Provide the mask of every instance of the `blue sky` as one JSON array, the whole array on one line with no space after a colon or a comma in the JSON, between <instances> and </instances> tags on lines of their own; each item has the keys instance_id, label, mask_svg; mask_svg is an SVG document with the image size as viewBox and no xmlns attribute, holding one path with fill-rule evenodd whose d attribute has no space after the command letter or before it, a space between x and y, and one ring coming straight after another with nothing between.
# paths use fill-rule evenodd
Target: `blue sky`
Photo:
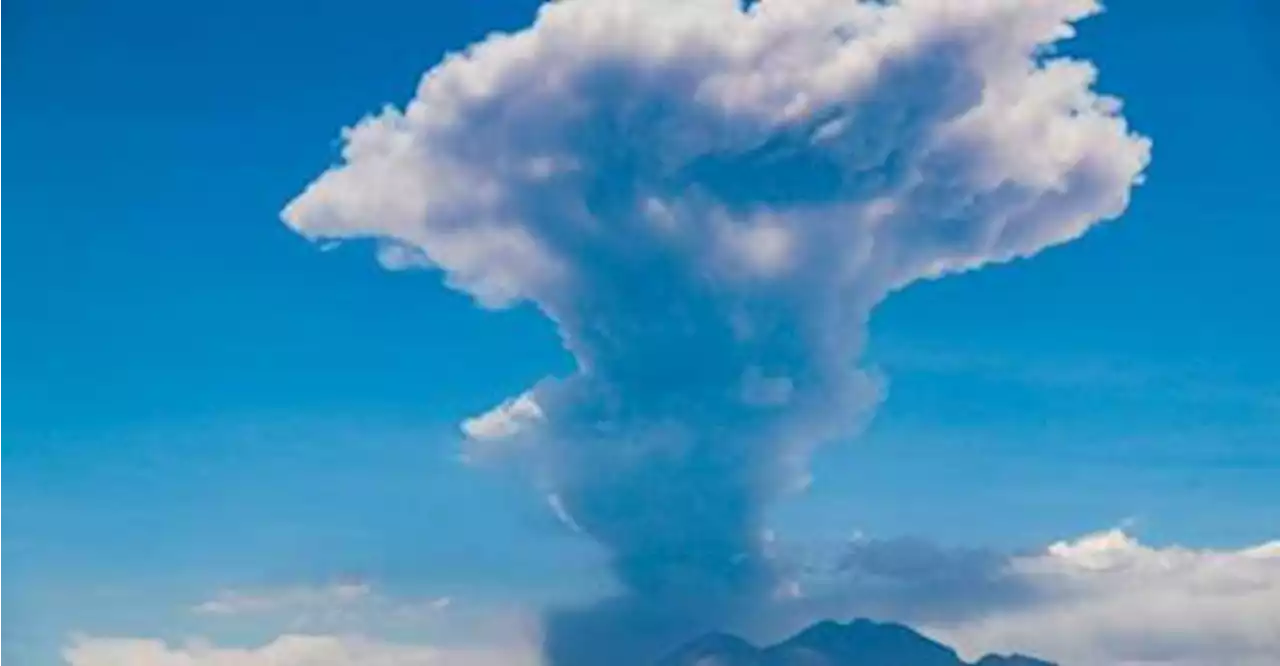
<instances>
[{"instance_id":1,"label":"blue sky","mask_svg":"<svg viewBox=\"0 0 1280 666\"><path fill-rule=\"evenodd\" d=\"M404 103L425 68L491 31L528 25L536 3L492 0L473 3L226 2L206 7L146 1L59 4L28 1L7 3L4 77L10 82L8 325L4 456L7 506L4 653L18 663L47 664L69 631L167 636L197 631L181 610L223 589L369 578L403 596L448 595L501 602L581 595L602 584L603 574L581 574L590 550L529 503L520 482L460 465L457 424L547 376L572 370L553 327L531 307L489 312L443 286L436 272L385 272L358 243L321 253L279 222L279 210L337 156L337 130L386 103ZM775 508L778 531L798 535L914 535L947 544L1027 548L1130 521L1145 542L1231 549L1274 538L1280 521L1280 312L1274 276L1280 200L1268 158L1280 151L1280 53L1268 40L1280 17L1258 3L1125 2L1086 22L1066 49L1098 64L1101 90L1122 96L1131 126L1154 140L1153 161L1125 216L1033 259L912 286L875 309L866 358L889 378L889 392L863 437L819 452L811 489Z\"/></svg>"}]
</instances>

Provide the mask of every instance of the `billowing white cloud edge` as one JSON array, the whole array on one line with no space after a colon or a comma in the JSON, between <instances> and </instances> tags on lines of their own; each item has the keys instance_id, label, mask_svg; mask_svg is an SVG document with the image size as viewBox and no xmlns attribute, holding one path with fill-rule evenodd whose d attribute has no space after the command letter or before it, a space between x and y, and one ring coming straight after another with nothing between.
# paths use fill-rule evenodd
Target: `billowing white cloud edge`
<instances>
[{"instance_id":1,"label":"billowing white cloud edge","mask_svg":"<svg viewBox=\"0 0 1280 666\"><path fill-rule=\"evenodd\" d=\"M1189 666L1273 666L1280 662L1280 539L1237 550L1192 549L1176 546L1153 549L1118 529L1054 544L1038 555L1011 558L1008 571L1026 583L1036 598L981 618L929 629L933 635L971 656L991 650L1016 651L1045 656L1073 666L1137 666L1142 665Z\"/></svg>"},{"instance_id":2,"label":"billowing white cloud edge","mask_svg":"<svg viewBox=\"0 0 1280 666\"><path fill-rule=\"evenodd\" d=\"M991 605L978 603L944 621L915 622L922 632L955 647L969 659L990 652L1023 652L1074 666L1274 666L1280 658L1280 540L1240 549L1192 549L1179 546L1155 547L1145 545L1119 528L1060 542L1034 554L1000 556L1001 585L1012 583L1026 592ZM175 645L155 639L75 636L62 652L68 666L535 666L540 663L536 641L514 636L509 644L454 647L398 643L360 635L290 633L255 647L222 646L199 640ZM942 555L928 561L929 568L953 568L952 572L938 572L944 578L980 577L968 559ZM913 611L927 616L929 603L939 606L956 601L940 590L932 599L911 599ZM886 596L904 588L890 584L877 587ZM971 591L990 582L972 581ZM857 590L865 597L870 587Z\"/></svg>"}]
</instances>

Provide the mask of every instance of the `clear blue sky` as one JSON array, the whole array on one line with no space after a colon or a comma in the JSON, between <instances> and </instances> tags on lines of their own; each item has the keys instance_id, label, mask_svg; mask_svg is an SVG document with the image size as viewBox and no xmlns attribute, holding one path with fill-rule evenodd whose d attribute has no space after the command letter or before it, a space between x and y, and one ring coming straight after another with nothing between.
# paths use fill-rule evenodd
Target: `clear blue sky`
<instances>
[{"instance_id":1,"label":"clear blue sky","mask_svg":"<svg viewBox=\"0 0 1280 666\"><path fill-rule=\"evenodd\" d=\"M40 664L68 630L147 632L174 607L226 586L366 575L414 590L511 590L533 597L583 584L557 554L574 546L519 498L519 486L457 464L457 422L571 364L549 324L529 309L485 313L431 274L383 272L360 246L321 253L280 224L278 211L336 155L336 131L385 102L403 103L423 71L446 53L497 29L527 25L535 2L228 2L197 5L139 0L57 3L22 0L5 4L4 78L10 85L5 218L10 232L5 351L5 657ZM1131 124L1156 142L1148 177L1123 219L1035 259L912 287L876 310L869 359L890 378L890 393L866 436L820 454L812 491L778 510L791 532L909 534L960 544L1032 545L1133 519L1147 540L1209 546L1238 545L1274 537L1280 515L1280 295L1277 291L1280 195L1271 158L1280 150L1280 51L1272 42L1280 17L1263 3L1240 0L1212 3L1118 0L1068 47L1100 64L1100 89L1123 97Z\"/></svg>"}]
</instances>

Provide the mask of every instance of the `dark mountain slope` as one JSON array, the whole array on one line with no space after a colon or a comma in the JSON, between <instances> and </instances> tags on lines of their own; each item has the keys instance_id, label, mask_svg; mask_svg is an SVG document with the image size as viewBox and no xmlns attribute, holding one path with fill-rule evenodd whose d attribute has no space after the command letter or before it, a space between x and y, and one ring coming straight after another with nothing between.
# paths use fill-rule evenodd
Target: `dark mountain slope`
<instances>
[{"instance_id":1,"label":"dark mountain slope","mask_svg":"<svg viewBox=\"0 0 1280 666\"><path fill-rule=\"evenodd\" d=\"M828 620L813 625L781 643L765 648L758 648L739 638L726 634L708 634L681 647L659 662L656 666L1056 666L1052 663L1020 655L987 655L972 665L960 659L953 649L932 640L903 625L859 619L845 624Z\"/></svg>"}]
</instances>

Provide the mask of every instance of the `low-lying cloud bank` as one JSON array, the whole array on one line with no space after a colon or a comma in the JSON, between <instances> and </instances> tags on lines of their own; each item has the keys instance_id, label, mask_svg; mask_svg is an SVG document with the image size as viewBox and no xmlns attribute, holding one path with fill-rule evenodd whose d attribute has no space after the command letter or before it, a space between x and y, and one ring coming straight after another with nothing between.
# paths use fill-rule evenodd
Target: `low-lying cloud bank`
<instances>
[{"instance_id":1,"label":"low-lying cloud bank","mask_svg":"<svg viewBox=\"0 0 1280 666\"><path fill-rule=\"evenodd\" d=\"M1016 651L1048 658L1072 666L1162 665L1169 666L1262 666L1280 659L1280 540L1237 550L1192 549L1178 546L1148 547L1117 528L1053 544L1040 552L1017 554L946 548L920 541L854 541L821 563L804 557L796 564L799 623L813 616L867 616L904 621L953 646L971 658L987 653Z\"/></svg>"},{"instance_id":2,"label":"low-lying cloud bank","mask_svg":"<svg viewBox=\"0 0 1280 666\"><path fill-rule=\"evenodd\" d=\"M1013 554L945 548L925 542L857 540L826 561L793 562L791 568L801 579L775 602L780 632L822 617L868 616L905 621L971 657L990 652L1016 651L1043 656L1071 666L1273 666L1280 655L1280 540L1235 550L1150 547L1117 529L1057 543L1037 553ZM63 652L69 666L534 666L542 662L536 639L516 636L504 645L449 647L396 643L364 636L286 634L256 648L219 646L200 641L171 645L158 640L78 636ZM601 653L598 663L612 663L611 654Z\"/></svg>"},{"instance_id":3,"label":"low-lying cloud bank","mask_svg":"<svg viewBox=\"0 0 1280 666\"><path fill-rule=\"evenodd\" d=\"M986 648L1034 652L1074 666L1162 665L1167 666L1269 666L1280 662L1280 540L1238 550L1216 550L1145 546L1117 529L1073 541L1056 543L1043 553L1008 559L1007 574L1033 593L1018 603L993 608L984 616L930 627L937 636L974 655Z\"/></svg>"},{"instance_id":4,"label":"low-lying cloud bank","mask_svg":"<svg viewBox=\"0 0 1280 666\"><path fill-rule=\"evenodd\" d=\"M287 634L259 647L224 647L196 641L173 646L159 640L127 638L78 638L62 654L69 666L535 666L538 662L538 650L534 647L518 649L470 648L440 648L423 645L400 644L366 638L323 635Z\"/></svg>"}]
</instances>

